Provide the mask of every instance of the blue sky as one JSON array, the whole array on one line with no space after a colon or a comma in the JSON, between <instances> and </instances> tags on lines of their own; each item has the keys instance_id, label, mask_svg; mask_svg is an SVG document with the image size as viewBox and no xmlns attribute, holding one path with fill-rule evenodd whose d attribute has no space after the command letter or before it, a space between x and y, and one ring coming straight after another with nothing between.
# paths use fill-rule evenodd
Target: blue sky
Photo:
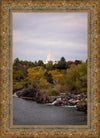
<instances>
[{"instance_id":1,"label":"blue sky","mask_svg":"<svg viewBox=\"0 0 100 138\"><path fill-rule=\"evenodd\" d=\"M81 60L86 61L87 57L87 13L69 13L65 12L67 13L13 13L13 60L18 57L21 60L26 60L34 62L35 61L41 60L45 61L47 57L49 49L50 44L51 45L53 57L57 62L63 56L65 57L66 61L72 60L73 61L77 59L77 60Z\"/></svg>"}]
</instances>

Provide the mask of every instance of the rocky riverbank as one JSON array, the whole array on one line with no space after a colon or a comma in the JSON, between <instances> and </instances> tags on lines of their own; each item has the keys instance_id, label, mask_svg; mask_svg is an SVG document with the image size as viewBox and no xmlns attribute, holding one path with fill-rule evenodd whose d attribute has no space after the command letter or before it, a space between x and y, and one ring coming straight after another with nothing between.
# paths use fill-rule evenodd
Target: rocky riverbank
<instances>
[{"instance_id":1,"label":"rocky riverbank","mask_svg":"<svg viewBox=\"0 0 100 138\"><path fill-rule=\"evenodd\" d=\"M38 89L36 88L31 89L27 88L23 88L23 89L17 91L16 94L19 97L25 99L36 101L38 103L51 103L52 105L59 106L66 106L64 105L72 106L76 106L76 110L81 111L87 112L87 97L86 93L77 94L69 92L70 93L61 93L57 96L47 96L38 91Z\"/></svg>"}]
</instances>

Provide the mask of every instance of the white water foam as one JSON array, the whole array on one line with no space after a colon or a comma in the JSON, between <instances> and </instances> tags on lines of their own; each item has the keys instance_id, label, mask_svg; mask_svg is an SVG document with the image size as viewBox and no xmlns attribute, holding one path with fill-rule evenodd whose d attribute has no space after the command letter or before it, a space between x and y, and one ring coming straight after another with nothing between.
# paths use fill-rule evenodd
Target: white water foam
<instances>
[{"instance_id":1,"label":"white water foam","mask_svg":"<svg viewBox=\"0 0 100 138\"><path fill-rule=\"evenodd\" d=\"M18 97L15 92L13 95L14 97Z\"/></svg>"},{"instance_id":2,"label":"white water foam","mask_svg":"<svg viewBox=\"0 0 100 138\"><path fill-rule=\"evenodd\" d=\"M61 107L71 107L69 108L75 107L76 109L76 105L73 106L67 105Z\"/></svg>"}]
</instances>

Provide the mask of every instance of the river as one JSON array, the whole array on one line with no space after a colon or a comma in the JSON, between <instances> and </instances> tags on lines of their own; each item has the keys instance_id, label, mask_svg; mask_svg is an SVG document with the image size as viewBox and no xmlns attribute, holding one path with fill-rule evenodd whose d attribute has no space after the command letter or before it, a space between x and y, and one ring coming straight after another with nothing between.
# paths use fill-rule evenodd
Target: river
<instances>
[{"instance_id":1,"label":"river","mask_svg":"<svg viewBox=\"0 0 100 138\"><path fill-rule=\"evenodd\" d=\"M13 125L86 125L87 123L87 116L84 112L76 111L75 107L56 106L45 104L39 104L33 101L29 100L22 99L15 96L13 96Z\"/></svg>"}]
</instances>

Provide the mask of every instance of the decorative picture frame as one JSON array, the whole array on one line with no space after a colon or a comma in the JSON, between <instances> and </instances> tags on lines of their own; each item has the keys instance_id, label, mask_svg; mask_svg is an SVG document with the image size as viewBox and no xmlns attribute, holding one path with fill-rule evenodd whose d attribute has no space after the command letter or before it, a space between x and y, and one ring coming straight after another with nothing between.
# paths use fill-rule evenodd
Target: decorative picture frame
<instances>
[{"instance_id":1,"label":"decorative picture frame","mask_svg":"<svg viewBox=\"0 0 100 138\"><path fill-rule=\"evenodd\" d=\"M89 2L77 1L78 2L70 1L19 1L15 0L17 1L2 1L1 6L1 17L2 21L1 28L1 36L2 34L1 43L1 58L0 56L1 64L1 96L1 136L4 137L68 137L66 136L73 137L83 137L81 136L88 137L98 137L99 135L99 119L98 121L99 113L99 106L98 102L99 98L98 79L99 72L98 69L99 58L98 47L98 6L98 2L94 1ZM12 25L13 27L12 20L12 13L15 12L43 12L41 11L48 12L58 12L56 11L65 12L87 12L88 14L88 53L87 51L88 59L88 83L87 81L88 87L88 99L88 108L87 119L88 117L87 125L77 125L53 126L43 126L37 125L39 126L30 125L32 126L13 125L12 119L13 117L13 112L12 107L13 109L12 98L12 81L13 83L12 74L12 45L13 47L12 40Z\"/></svg>"}]
</instances>

